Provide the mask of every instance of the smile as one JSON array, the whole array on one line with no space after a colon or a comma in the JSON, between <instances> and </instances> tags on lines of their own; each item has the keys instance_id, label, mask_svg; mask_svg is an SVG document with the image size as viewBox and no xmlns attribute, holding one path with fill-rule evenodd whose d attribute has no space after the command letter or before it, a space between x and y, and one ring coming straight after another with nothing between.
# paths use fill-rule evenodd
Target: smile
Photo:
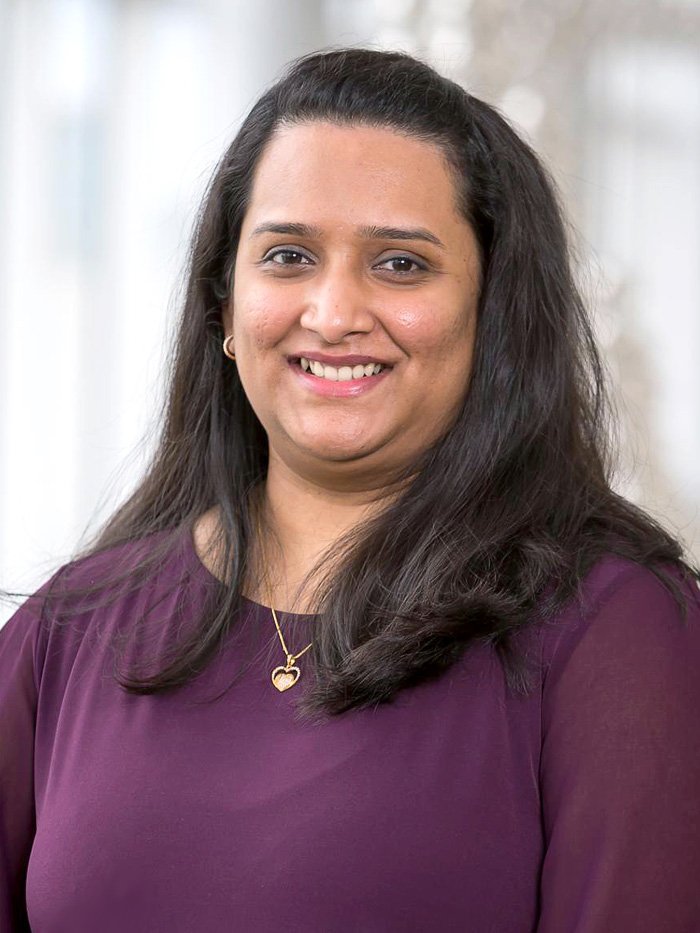
<instances>
[{"instance_id":1,"label":"smile","mask_svg":"<svg viewBox=\"0 0 700 933\"><path fill-rule=\"evenodd\" d=\"M337 369L302 358L289 360L289 366L303 387L317 395L334 398L343 397L354 398L367 392L380 385L393 369L380 364L371 364L341 367ZM319 370L322 375L316 375Z\"/></svg>"},{"instance_id":2,"label":"smile","mask_svg":"<svg viewBox=\"0 0 700 933\"><path fill-rule=\"evenodd\" d=\"M301 357L299 361L302 369L313 374L318 377L327 379L331 381L347 381L367 378L377 374L387 367L379 363L358 364L354 366L342 366L338 368L312 360Z\"/></svg>"}]
</instances>

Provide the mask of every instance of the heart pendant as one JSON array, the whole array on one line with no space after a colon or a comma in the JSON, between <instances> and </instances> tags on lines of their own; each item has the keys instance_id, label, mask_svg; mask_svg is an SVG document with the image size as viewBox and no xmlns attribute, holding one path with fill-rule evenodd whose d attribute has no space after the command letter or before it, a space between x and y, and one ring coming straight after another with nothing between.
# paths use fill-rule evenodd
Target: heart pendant
<instances>
[{"instance_id":1,"label":"heart pendant","mask_svg":"<svg viewBox=\"0 0 700 933\"><path fill-rule=\"evenodd\" d=\"M280 666L274 669L271 676L272 682L277 689L282 692L288 689L296 683L300 675L300 670L297 666L287 667Z\"/></svg>"}]
</instances>

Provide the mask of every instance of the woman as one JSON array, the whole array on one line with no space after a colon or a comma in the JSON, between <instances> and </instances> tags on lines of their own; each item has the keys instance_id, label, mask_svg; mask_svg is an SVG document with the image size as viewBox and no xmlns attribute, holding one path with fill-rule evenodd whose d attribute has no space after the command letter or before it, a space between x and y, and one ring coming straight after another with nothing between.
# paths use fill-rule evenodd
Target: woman
<instances>
[{"instance_id":1,"label":"woman","mask_svg":"<svg viewBox=\"0 0 700 933\"><path fill-rule=\"evenodd\" d=\"M301 58L254 106L214 175L197 226L161 444L146 477L87 552L63 568L0 632L0 858L3 930L332 931L444 930L615 933L700 929L699 746L700 576L671 535L611 490L603 371L570 269L564 228L551 183L536 157L495 110L406 54L342 49Z\"/></svg>"}]
</instances>

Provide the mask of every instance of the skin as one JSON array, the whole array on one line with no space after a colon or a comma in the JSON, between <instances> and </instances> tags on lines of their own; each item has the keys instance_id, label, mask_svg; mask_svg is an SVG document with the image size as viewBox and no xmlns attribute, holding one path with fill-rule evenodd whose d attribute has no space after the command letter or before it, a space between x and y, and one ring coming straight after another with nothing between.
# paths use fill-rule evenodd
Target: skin
<instances>
[{"instance_id":1,"label":"skin","mask_svg":"<svg viewBox=\"0 0 700 933\"><path fill-rule=\"evenodd\" d=\"M271 583L262 592L252 583L245 592L251 599L286 611L305 611L304 601L294 603L295 588L325 548L396 493L395 471L441 436L452 423L467 390L474 344L480 271L476 236L457 210L455 183L439 147L383 128L351 127L316 122L279 128L259 160L238 244L232 300L224 310L225 333L233 334L236 362L245 391L270 440L270 465L264 489L263 563ZM360 353L391 362L393 369L373 390L355 398L324 398L309 392L290 369L286 357L303 348L334 354ZM417 239L366 238L359 229L369 226L428 229L443 245ZM200 557L214 570L207 544L217 522L215 511L203 517L194 532ZM270 222L305 224L319 229L312 235L268 232L255 234L256 227Z\"/></svg>"}]
</instances>

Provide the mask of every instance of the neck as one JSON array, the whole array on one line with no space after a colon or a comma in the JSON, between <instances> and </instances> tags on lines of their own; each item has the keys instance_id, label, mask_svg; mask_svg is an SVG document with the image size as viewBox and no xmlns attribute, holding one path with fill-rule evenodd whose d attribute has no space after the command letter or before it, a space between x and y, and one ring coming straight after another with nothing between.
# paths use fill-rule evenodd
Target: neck
<instances>
[{"instance_id":1,"label":"neck","mask_svg":"<svg viewBox=\"0 0 700 933\"><path fill-rule=\"evenodd\" d=\"M254 601L283 612L298 613L312 613L316 611L311 590L320 579L313 578L308 582L306 590L300 590L305 578L327 551L347 532L386 506L395 492L386 488L336 489L300 476L272 454L266 479L258 488L254 509L255 520L259 520L260 531L252 545L248 563L250 568L243 586L243 594ZM194 530L195 547L200 559L215 576L223 580L214 542L219 526L217 509L213 509L198 520ZM329 571L328 562L321 562L320 574Z\"/></svg>"},{"instance_id":2,"label":"neck","mask_svg":"<svg viewBox=\"0 0 700 933\"><path fill-rule=\"evenodd\" d=\"M279 461L271 460L267 478L261 489L260 513L262 553L257 552L256 577L262 575L261 585L255 587L257 593L266 597L257 601L268 604L271 597L284 611L313 612L306 600L310 593L299 591L305 577L323 556L341 537L384 506L385 501L378 497L376 490L338 490L316 485L289 470ZM322 563L320 573L328 571L328 563ZM294 603L296 608L284 609ZM269 595L265 578L269 581ZM309 583L320 582L314 578Z\"/></svg>"}]
</instances>

